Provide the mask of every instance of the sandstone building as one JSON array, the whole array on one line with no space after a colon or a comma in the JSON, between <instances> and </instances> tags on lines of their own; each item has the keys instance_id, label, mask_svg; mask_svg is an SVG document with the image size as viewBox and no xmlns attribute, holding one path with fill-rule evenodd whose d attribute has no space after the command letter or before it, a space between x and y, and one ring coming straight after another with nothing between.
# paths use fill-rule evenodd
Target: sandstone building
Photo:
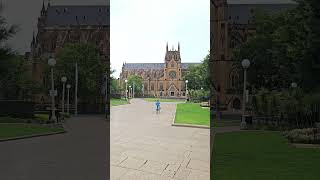
<instances>
[{"instance_id":1,"label":"sandstone building","mask_svg":"<svg viewBox=\"0 0 320 180\"><path fill-rule=\"evenodd\" d=\"M52 57L54 58L61 48L67 43L71 43L88 42L96 44L100 51L100 56L103 61L109 65L110 64L109 55L109 35L110 29L109 16L110 6L85 6L51 5L49 2L46 8L44 3L38 19L37 30L37 35L34 34L31 44L31 51L26 54L31 67L33 79L44 87L49 83L45 77L43 72L49 58ZM48 92L43 92L43 93L35 95L33 100L36 102L48 102Z\"/></svg>"},{"instance_id":2,"label":"sandstone building","mask_svg":"<svg viewBox=\"0 0 320 180\"><path fill-rule=\"evenodd\" d=\"M166 50L166 55L165 53L164 63L127 63L123 64L122 71L120 75L120 81L122 85L129 76L134 75L138 75L142 77L143 81L143 96L156 97L179 98L186 98L186 87L185 82L183 78L187 72L188 66L193 65L197 65L200 63L182 63L181 59L180 50L180 44L178 44L178 49L169 49L167 43Z\"/></svg>"},{"instance_id":3,"label":"sandstone building","mask_svg":"<svg viewBox=\"0 0 320 180\"><path fill-rule=\"evenodd\" d=\"M255 32L255 29L253 19L254 11L258 9L264 10L268 12L278 12L286 9L295 7L297 5L290 0L212 0L210 1L211 11L211 30L210 71L213 89L213 97L217 97L215 102L211 101L213 103L218 103L221 110L234 111L240 110L242 103L242 88L243 70L238 68L234 62L236 62L232 55L232 50L238 45L246 41L249 36Z\"/></svg>"}]
</instances>

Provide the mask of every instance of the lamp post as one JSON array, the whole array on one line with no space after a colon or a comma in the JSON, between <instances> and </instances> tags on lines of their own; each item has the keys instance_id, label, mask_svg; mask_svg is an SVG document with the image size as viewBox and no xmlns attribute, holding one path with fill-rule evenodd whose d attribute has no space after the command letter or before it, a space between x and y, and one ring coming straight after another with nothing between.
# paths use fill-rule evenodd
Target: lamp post
<instances>
[{"instance_id":1,"label":"lamp post","mask_svg":"<svg viewBox=\"0 0 320 180\"><path fill-rule=\"evenodd\" d=\"M131 98L131 85L129 85L129 98Z\"/></svg>"},{"instance_id":2,"label":"lamp post","mask_svg":"<svg viewBox=\"0 0 320 180\"><path fill-rule=\"evenodd\" d=\"M67 79L64 75L61 79L62 83L63 83L62 98L62 113L64 113L64 107L65 101L64 103L65 95L65 84L67 80Z\"/></svg>"},{"instance_id":3,"label":"lamp post","mask_svg":"<svg viewBox=\"0 0 320 180\"><path fill-rule=\"evenodd\" d=\"M248 59L244 59L241 64L244 69L244 80L243 95L243 100L242 111L243 111L241 124L241 128L245 128L246 126L245 116L246 106L245 108L246 102L246 89L247 73L247 69L248 69L250 65L250 61Z\"/></svg>"},{"instance_id":4,"label":"lamp post","mask_svg":"<svg viewBox=\"0 0 320 180\"><path fill-rule=\"evenodd\" d=\"M187 87L188 83L188 80L185 80L186 86L186 98L188 98L188 85Z\"/></svg>"},{"instance_id":5,"label":"lamp post","mask_svg":"<svg viewBox=\"0 0 320 180\"><path fill-rule=\"evenodd\" d=\"M66 88L67 86L67 112L69 115L70 103L70 91L71 85L69 84L67 84Z\"/></svg>"},{"instance_id":6,"label":"lamp post","mask_svg":"<svg viewBox=\"0 0 320 180\"><path fill-rule=\"evenodd\" d=\"M292 88L296 88L297 87L297 83L293 82L292 81L291 86Z\"/></svg>"},{"instance_id":7,"label":"lamp post","mask_svg":"<svg viewBox=\"0 0 320 180\"><path fill-rule=\"evenodd\" d=\"M75 63L75 113L74 111L76 117L78 114L78 106L77 108L78 104L78 96L77 98L78 94L78 65L79 64Z\"/></svg>"},{"instance_id":8,"label":"lamp post","mask_svg":"<svg viewBox=\"0 0 320 180\"><path fill-rule=\"evenodd\" d=\"M126 78L125 82L126 86L125 93L126 101L128 98L128 93L127 86L128 80Z\"/></svg>"},{"instance_id":9,"label":"lamp post","mask_svg":"<svg viewBox=\"0 0 320 180\"><path fill-rule=\"evenodd\" d=\"M133 92L132 90L133 97L133 99L135 95L134 91L135 85L133 81Z\"/></svg>"},{"instance_id":10,"label":"lamp post","mask_svg":"<svg viewBox=\"0 0 320 180\"><path fill-rule=\"evenodd\" d=\"M57 61L53 58L50 58L48 61L48 65L51 66L51 89L50 93L51 99L51 119L54 119L52 120L57 121L55 113L55 97L56 93L55 95L54 84L54 78L53 67L55 66L56 62Z\"/></svg>"}]
</instances>

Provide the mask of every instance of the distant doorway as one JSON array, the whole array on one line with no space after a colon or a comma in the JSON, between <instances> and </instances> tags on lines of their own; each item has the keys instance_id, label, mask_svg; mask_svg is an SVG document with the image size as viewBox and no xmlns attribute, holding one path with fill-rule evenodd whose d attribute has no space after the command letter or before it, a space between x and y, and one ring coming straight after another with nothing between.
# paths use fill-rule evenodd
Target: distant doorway
<instances>
[{"instance_id":1,"label":"distant doorway","mask_svg":"<svg viewBox=\"0 0 320 180\"><path fill-rule=\"evenodd\" d=\"M232 105L233 109L238 110L240 110L241 106L241 103L239 99L237 98L236 97L233 101Z\"/></svg>"},{"instance_id":2,"label":"distant doorway","mask_svg":"<svg viewBox=\"0 0 320 180\"><path fill-rule=\"evenodd\" d=\"M171 92L170 94L171 96L175 96L175 92Z\"/></svg>"}]
</instances>

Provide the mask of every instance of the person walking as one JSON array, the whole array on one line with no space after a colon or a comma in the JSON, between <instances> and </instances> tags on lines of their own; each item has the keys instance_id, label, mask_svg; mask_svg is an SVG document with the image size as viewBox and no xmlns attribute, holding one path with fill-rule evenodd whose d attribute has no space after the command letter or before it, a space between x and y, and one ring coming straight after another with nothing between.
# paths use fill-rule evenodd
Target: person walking
<instances>
[{"instance_id":1,"label":"person walking","mask_svg":"<svg viewBox=\"0 0 320 180\"><path fill-rule=\"evenodd\" d=\"M157 114L160 113L160 101L158 99L155 104L156 106L156 112Z\"/></svg>"}]
</instances>

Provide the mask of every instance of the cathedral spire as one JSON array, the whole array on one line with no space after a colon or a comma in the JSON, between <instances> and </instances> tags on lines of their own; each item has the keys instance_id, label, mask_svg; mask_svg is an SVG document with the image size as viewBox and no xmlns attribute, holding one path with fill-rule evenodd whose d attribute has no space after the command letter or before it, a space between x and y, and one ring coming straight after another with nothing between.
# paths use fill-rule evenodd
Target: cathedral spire
<instances>
[{"instance_id":1,"label":"cathedral spire","mask_svg":"<svg viewBox=\"0 0 320 180\"><path fill-rule=\"evenodd\" d=\"M178 42L178 50L180 53L180 42Z\"/></svg>"},{"instance_id":2,"label":"cathedral spire","mask_svg":"<svg viewBox=\"0 0 320 180\"><path fill-rule=\"evenodd\" d=\"M35 35L33 31L33 38L31 44L32 47L35 43Z\"/></svg>"},{"instance_id":3,"label":"cathedral spire","mask_svg":"<svg viewBox=\"0 0 320 180\"><path fill-rule=\"evenodd\" d=\"M166 50L168 53L168 43L167 41Z\"/></svg>"},{"instance_id":4,"label":"cathedral spire","mask_svg":"<svg viewBox=\"0 0 320 180\"><path fill-rule=\"evenodd\" d=\"M46 10L45 7L44 0L43 1L42 10L41 11L41 15L44 15Z\"/></svg>"}]
</instances>

